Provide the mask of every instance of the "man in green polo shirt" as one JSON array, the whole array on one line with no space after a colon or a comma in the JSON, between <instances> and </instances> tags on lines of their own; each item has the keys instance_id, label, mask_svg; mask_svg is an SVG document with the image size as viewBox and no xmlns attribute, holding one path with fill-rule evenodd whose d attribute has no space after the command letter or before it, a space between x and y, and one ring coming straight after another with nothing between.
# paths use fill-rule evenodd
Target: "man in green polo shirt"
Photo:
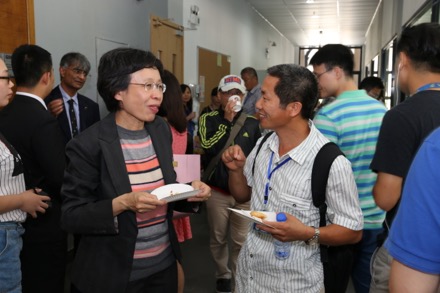
<instances>
[{"instance_id":1,"label":"man in green polo shirt","mask_svg":"<svg viewBox=\"0 0 440 293\"><path fill-rule=\"evenodd\" d=\"M377 235L381 233L385 213L376 205L372 194L372 190L376 180L376 174L369 169L369 165L374 154L380 126L386 110L384 105L371 97L363 90L359 90L353 76L354 61L352 52L348 47L338 44L330 44L321 48L313 57L310 62L319 84L321 98L336 97L334 102L319 110L314 119L315 126L329 139L337 144L351 162L358 190L360 203L364 217L363 239L356 245L354 264L352 272L352 280L357 293L369 292L369 287L371 278L369 266L372 254L377 246L376 243Z\"/></svg>"}]
</instances>

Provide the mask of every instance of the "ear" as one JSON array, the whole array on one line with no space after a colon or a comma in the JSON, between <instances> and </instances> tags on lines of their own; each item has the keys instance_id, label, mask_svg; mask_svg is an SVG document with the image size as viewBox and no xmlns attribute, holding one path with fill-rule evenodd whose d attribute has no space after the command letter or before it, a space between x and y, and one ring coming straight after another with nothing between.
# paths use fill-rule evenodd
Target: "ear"
<instances>
[{"instance_id":1,"label":"ear","mask_svg":"<svg viewBox=\"0 0 440 293\"><path fill-rule=\"evenodd\" d=\"M335 75L337 79L340 79L345 76L345 74L343 70L341 70L343 69L337 66L336 66L334 67L333 68L334 73L335 71Z\"/></svg>"},{"instance_id":2,"label":"ear","mask_svg":"<svg viewBox=\"0 0 440 293\"><path fill-rule=\"evenodd\" d=\"M42 77L40 78L40 82L44 84L45 85L49 84L51 81L51 76L52 72L50 71L43 73Z\"/></svg>"},{"instance_id":3,"label":"ear","mask_svg":"<svg viewBox=\"0 0 440 293\"><path fill-rule=\"evenodd\" d=\"M65 77L64 76L66 72L66 68L62 67L60 67L59 70L60 75L61 79Z\"/></svg>"},{"instance_id":4,"label":"ear","mask_svg":"<svg viewBox=\"0 0 440 293\"><path fill-rule=\"evenodd\" d=\"M403 52L399 52L398 57L399 64L398 65L400 71L403 68L401 67L406 67L409 63L409 59L407 55Z\"/></svg>"},{"instance_id":5,"label":"ear","mask_svg":"<svg viewBox=\"0 0 440 293\"><path fill-rule=\"evenodd\" d=\"M302 104L299 102L292 102L287 105L286 110L287 110L290 117L294 117L301 113L302 108Z\"/></svg>"},{"instance_id":6,"label":"ear","mask_svg":"<svg viewBox=\"0 0 440 293\"><path fill-rule=\"evenodd\" d=\"M114 98L119 101L122 101L125 95L125 91L120 91L116 93Z\"/></svg>"}]
</instances>

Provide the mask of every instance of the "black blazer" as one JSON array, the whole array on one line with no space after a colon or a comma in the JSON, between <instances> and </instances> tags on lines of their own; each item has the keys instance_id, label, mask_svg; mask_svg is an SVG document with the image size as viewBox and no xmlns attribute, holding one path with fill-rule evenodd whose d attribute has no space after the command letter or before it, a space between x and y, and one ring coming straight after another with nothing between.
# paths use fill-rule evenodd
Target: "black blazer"
<instances>
[{"instance_id":1,"label":"black blazer","mask_svg":"<svg viewBox=\"0 0 440 293\"><path fill-rule=\"evenodd\" d=\"M14 147L20 155L23 162L26 189L38 187L47 192L52 199L52 208L44 214L39 214L36 219L29 216L24 224L25 229L24 240L27 241L44 242L55 238L64 237L59 225L60 211L60 191L62 183L65 164L65 158L63 138L57 121L44 107L40 102L28 96L16 95L13 99L10 104L0 111L0 130L6 138Z\"/></svg>"},{"instance_id":2,"label":"black blazer","mask_svg":"<svg viewBox=\"0 0 440 293\"><path fill-rule=\"evenodd\" d=\"M79 131L82 132L87 128L100 120L100 115L99 108L98 104L85 96L78 93L77 95L78 99L79 112L80 120ZM57 118L64 136L64 140L66 144L72 138L71 134L69 121L67 115L68 115L66 109L59 114ZM47 106L47 104L56 99L63 99L60 89L58 84L44 100Z\"/></svg>"},{"instance_id":3,"label":"black blazer","mask_svg":"<svg viewBox=\"0 0 440 293\"><path fill-rule=\"evenodd\" d=\"M124 292L129 280L137 235L137 225L134 211L126 211L114 218L112 212L112 200L122 194L131 192L131 187L127 173L116 125L114 112L98 122L69 142L66 148L67 157L69 162L65 174L62 190L63 203L62 208L62 226L69 232L83 235L76 254L72 268L71 279L73 283L81 292L88 293L102 292L117 293ZM167 123L157 115L154 121L146 124L146 128L151 137L166 184L176 183L176 175L172 164L171 133ZM171 244L176 257L180 260L180 251L172 220L172 209L189 212L193 212L194 205L185 200L168 205L168 227Z\"/></svg>"}]
</instances>

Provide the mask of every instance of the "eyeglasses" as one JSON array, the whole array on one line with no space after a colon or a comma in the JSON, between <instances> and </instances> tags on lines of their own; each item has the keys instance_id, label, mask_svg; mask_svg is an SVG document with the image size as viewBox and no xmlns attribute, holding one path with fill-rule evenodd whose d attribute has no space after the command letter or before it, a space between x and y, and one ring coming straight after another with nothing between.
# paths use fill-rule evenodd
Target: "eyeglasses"
<instances>
[{"instance_id":1,"label":"eyeglasses","mask_svg":"<svg viewBox=\"0 0 440 293\"><path fill-rule=\"evenodd\" d=\"M333 68L329 69L324 72L319 74L315 74L317 80L319 80L319 79L322 75L331 71L332 71Z\"/></svg>"},{"instance_id":2,"label":"eyeglasses","mask_svg":"<svg viewBox=\"0 0 440 293\"><path fill-rule=\"evenodd\" d=\"M0 76L0 79L4 79L8 81L8 84L10 82L12 78L15 78L11 76Z\"/></svg>"},{"instance_id":3,"label":"eyeglasses","mask_svg":"<svg viewBox=\"0 0 440 293\"><path fill-rule=\"evenodd\" d=\"M75 74L80 75L85 75L83 76L88 77L88 71L83 70L79 68L70 68L69 66L69 69L73 71Z\"/></svg>"},{"instance_id":4,"label":"eyeglasses","mask_svg":"<svg viewBox=\"0 0 440 293\"><path fill-rule=\"evenodd\" d=\"M236 89L232 89L230 90L225 92L221 91L220 92L221 94L229 96L236 95L240 95L243 93L240 90Z\"/></svg>"},{"instance_id":5,"label":"eyeglasses","mask_svg":"<svg viewBox=\"0 0 440 293\"><path fill-rule=\"evenodd\" d=\"M146 84L140 83L128 83L131 84L136 85L140 85L144 86L145 91L148 92L154 89L160 90L163 94L166 90L166 85L162 83L144 83Z\"/></svg>"}]
</instances>

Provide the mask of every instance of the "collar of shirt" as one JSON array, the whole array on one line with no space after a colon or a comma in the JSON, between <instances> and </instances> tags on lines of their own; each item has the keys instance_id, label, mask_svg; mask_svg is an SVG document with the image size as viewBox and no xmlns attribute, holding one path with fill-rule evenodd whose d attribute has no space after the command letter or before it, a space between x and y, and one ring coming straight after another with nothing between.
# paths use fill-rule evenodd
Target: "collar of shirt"
<instances>
[{"instance_id":1,"label":"collar of shirt","mask_svg":"<svg viewBox=\"0 0 440 293\"><path fill-rule=\"evenodd\" d=\"M74 105L77 105L78 103L77 93L75 93L75 95L71 97L65 92L61 85L59 85L59 87L61 94L62 94L64 103L67 105L68 101L71 99L75 100L74 101Z\"/></svg>"},{"instance_id":2,"label":"collar of shirt","mask_svg":"<svg viewBox=\"0 0 440 293\"><path fill-rule=\"evenodd\" d=\"M252 95L258 90L260 90L261 86L260 84L257 84L253 89L248 92L248 95Z\"/></svg>"},{"instance_id":3,"label":"collar of shirt","mask_svg":"<svg viewBox=\"0 0 440 293\"><path fill-rule=\"evenodd\" d=\"M292 149L287 153L280 158L278 153L279 145L279 140L277 135L273 135L268 139L268 143L266 147L270 149L274 154L274 163L277 163L285 157L290 156L292 160L301 165L303 164L308 154L308 150L312 149L316 141L317 134L318 130L310 119L308 123L309 124L310 132L306 139L302 141L299 145Z\"/></svg>"},{"instance_id":4,"label":"collar of shirt","mask_svg":"<svg viewBox=\"0 0 440 293\"><path fill-rule=\"evenodd\" d=\"M17 91L16 94L16 95L20 95L25 96L32 98L36 100L42 104L47 111L47 106L45 105L44 100L40 97L36 95L26 92Z\"/></svg>"}]
</instances>

